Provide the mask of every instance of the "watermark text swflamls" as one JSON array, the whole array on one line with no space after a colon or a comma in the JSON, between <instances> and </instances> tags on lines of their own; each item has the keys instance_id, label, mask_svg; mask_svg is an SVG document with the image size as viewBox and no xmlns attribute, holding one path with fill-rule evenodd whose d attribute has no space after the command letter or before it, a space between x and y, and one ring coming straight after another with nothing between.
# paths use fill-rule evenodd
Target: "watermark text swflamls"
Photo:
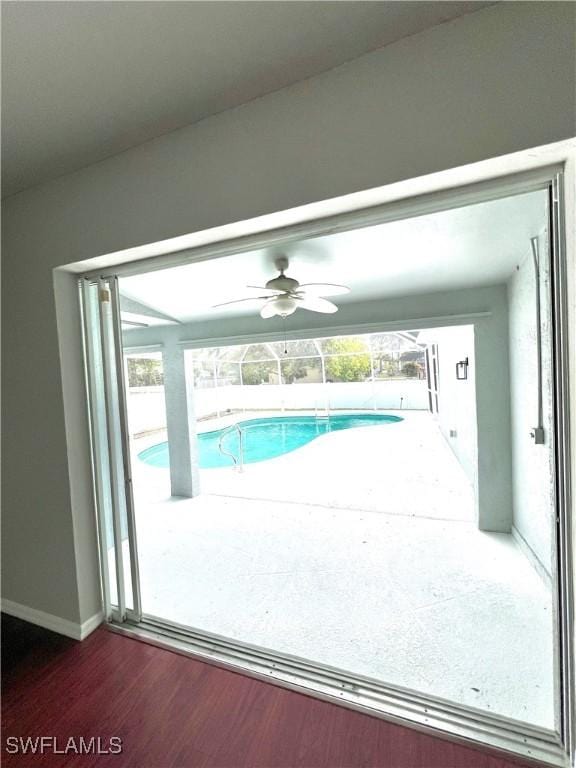
<instances>
[{"instance_id":1,"label":"watermark text swflamls","mask_svg":"<svg viewBox=\"0 0 576 768\"><path fill-rule=\"evenodd\" d=\"M116 735L108 738L98 737L71 736L67 738L43 735L36 736L8 736L5 740L5 751L9 754L36 754L40 755L49 754L65 754L92 755L118 754L122 753L122 739Z\"/></svg>"}]
</instances>

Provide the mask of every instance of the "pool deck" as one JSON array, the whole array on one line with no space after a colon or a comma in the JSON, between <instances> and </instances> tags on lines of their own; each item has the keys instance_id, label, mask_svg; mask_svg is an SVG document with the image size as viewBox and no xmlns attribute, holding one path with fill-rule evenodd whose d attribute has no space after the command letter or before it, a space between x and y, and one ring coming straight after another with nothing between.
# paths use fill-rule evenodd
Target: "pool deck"
<instances>
[{"instance_id":1,"label":"pool deck","mask_svg":"<svg viewBox=\"0 0 576 768\"><path fill-rule=\"evenodd\" d=\"M319 437L296 450L270 460L244 465L242 473L231 468L200 470L200 493L233 497L320 505L335 508L363 509L415 517L471 521L475 519L473 490L430 414L422 411L385 411L393 415L401 415L404 421L333 432ZM147 499L170 496L168 471L150 467L137 459L136 454L145 448L166 439L164 434L157 435L135 441L133 451L135 486L145 489ZM231 425L240 419L239 413L202 423L205 432ZM247 412L241 416L241 420L283 415L314 415L309 411L287 412Z\"/></svg>"},{"instance_id":2,"label":"pool deck","mask_svg":"<svg viewBox=\"0 0 576 768\"><path fill-rule=\"evenodd\" d=\"M552 605L550 591L510 535L479 532L475 523L473 492L461 468L429 413L404 411L402 422L329 433L282 457L245 466L242 473L229 469L201 470L201 495L193 499L169 498L169 473L135 461L134 476L143 607L146 613L250 643L310 659L546 727L553 724ZM211 430L239 419L238 413L209 424ZM242 414L243 419L279 413ZM137 440L135 452L147 446Z\"/></svg>"}]
</instances>

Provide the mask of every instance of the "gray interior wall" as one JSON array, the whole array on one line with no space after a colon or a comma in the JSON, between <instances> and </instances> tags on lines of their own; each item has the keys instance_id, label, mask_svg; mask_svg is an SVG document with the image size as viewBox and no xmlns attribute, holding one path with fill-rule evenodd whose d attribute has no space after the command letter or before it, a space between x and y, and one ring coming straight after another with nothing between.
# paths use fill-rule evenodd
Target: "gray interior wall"
<instances>
[{"instance_id":1,"label":"gray interior wall","mask_svg":"<svg viewBox=\"0 0 576 768\"><path fill-rule=\"evenodd\" d=\"M86 447L70 458L66 450L74 425L65 426L52 272L56 267L114 251L434 172L571 137L573 133L574 17L576 6L570 3L501 3L406 39L325 74L165 136L90 167L9 198L3 202L3 347L4 453L3 524L3 597L74 621L86 619L98 587L89 550L93 536L75 538L73 521L80 518L88 529L92 523L84 500L90 493ZM62 375L68 380L67 397L77 397L83 386L83 373L76 355L62 359ZM78 331L76 313L63 314L60 325ZM77 483L72 494L71 473Z\"/></svg>"},{"instance_id":2,"label":"gray interior wall","mask_svg":"<svg viewBox=\"0 0 576 768\"><path fill-rule=\"evenodd\" d=\"M546 443L537 446L530 436L531 429L537 425L537 397L536 278L528 243L516 271L508 282L512 443L513 469L513 520L516 531L549 576L552 568L553 515L552 388L550 306L549 296L550 286L549 262L542 237L540 268L540 278L543 386L543 420Z\"/></svg>"},{"instance_id":3,"label":"gray interior wall","mask_svg":"<svg viewBox=\"0 0 576 768\"><path fill-rule=\"evenodd\" d=\"M50 269L41 269L45 283L30 277L31 265L12 265L8 246L3 249L4 261L2 307L3 358L2 375L3 407L2 442L3 446L2 511L2 597L71 621L79 621L78 578L68 472L62 386L60 372L55 304ZM8 236L9 221L4 219L4 235Z\"/></svg>"}]
</instances>

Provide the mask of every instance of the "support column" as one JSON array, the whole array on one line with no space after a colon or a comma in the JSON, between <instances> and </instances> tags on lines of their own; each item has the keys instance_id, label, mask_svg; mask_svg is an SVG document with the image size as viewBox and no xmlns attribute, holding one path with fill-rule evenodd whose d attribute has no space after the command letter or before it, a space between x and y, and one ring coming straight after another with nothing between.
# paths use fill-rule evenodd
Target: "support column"
<instances>
[{"instance_id":1,"label":"support column","mask_svg":"<svg viewBox=\"0 0 576 768\"><path fill-rule=\"evenodd\" d=\"M372 408L375 412L377 410L376 401L376 394L375 373L373 353L372 344L369 338L370 359L371 375L372 402Z\"/></svg>"},{"instance_id":2,"label":"support column","mask_svg":"<svg viewBox=\"0 0 576 768\"><path fill-rule=\"evenodd\" d=\"M163 348L164 383L170 462L170 472L171 492L173 496L190 497L199 495L198 449L196 435L196 423L194 407L193 377L186 370L184 350L174 343Z\"/></svg>"},{"instance_id":3,"label":"support column","mask_svg":"<svg viewBox=\"0 0 576 768\"><path fill-rule=\"evenodd\" d=\"M509 533L512 525L512 476L511 451L510 394L507 328L507 313L493 311L492 316L475 324L474 335L475 363L471 373L475 377L476 399L477 446L477 503L478 525L480 530Z\"/></svg>"}]
</instances>

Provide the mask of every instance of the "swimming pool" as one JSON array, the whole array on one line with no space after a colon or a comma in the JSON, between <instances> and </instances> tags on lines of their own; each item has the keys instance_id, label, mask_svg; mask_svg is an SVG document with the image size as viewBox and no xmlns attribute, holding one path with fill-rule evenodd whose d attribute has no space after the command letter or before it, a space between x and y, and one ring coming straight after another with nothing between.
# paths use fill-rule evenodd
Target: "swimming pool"
<instances>
[{"instance_id":1,"label":"swimming pool","mask_svg":"<svg viewBox=\"0 0 576 768\"><path fill-rule=\"evenodd\" d=\"M402 421L401 417L387 414L365 413L363 414L339 414L324 418L318 418L314 416L290 416L257 418L239 422L242 432L244 464L264 461L295 450L327 432L367 426L390 424ZM222 437L221 447L224 451L237 457L239 452L239 435L237 430L227 427L222 429L198 434L199 458L199 465L201 469L228 467L234 463L231 457L222 453L219 446ZM169 451L167 442L163 442L145 449L138 454L139 460L158 468L169 468Z\"/></svg>"}]
</instances>

